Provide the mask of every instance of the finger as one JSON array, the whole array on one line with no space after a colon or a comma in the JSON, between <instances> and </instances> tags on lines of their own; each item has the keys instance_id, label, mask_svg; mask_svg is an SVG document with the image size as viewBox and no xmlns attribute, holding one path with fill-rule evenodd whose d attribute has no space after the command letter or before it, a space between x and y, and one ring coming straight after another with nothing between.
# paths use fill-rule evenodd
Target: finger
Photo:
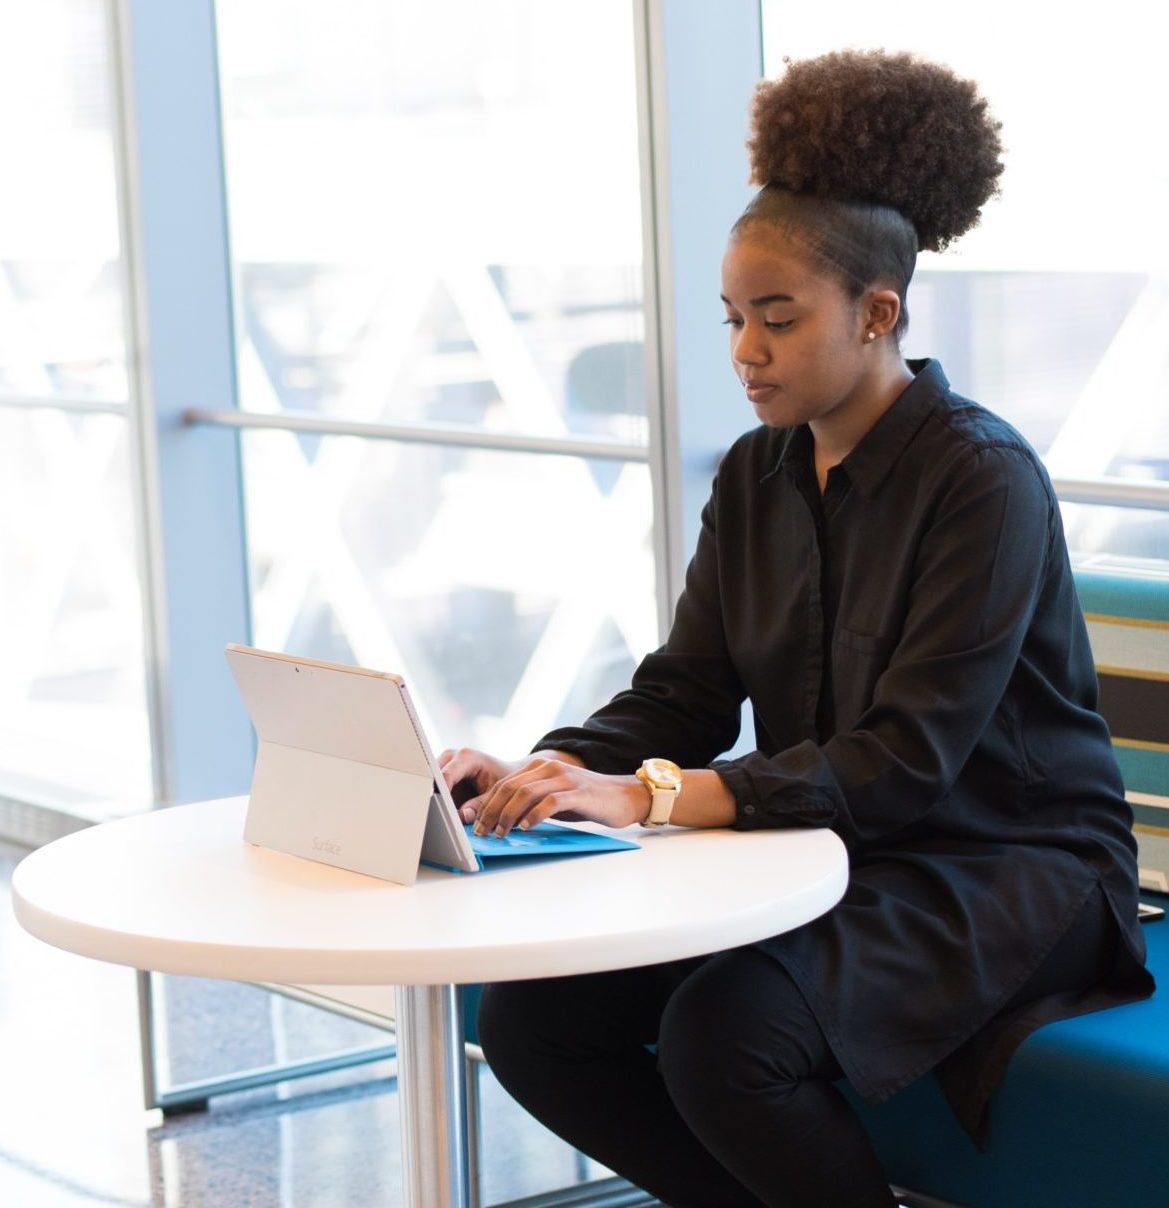
<instances>
[{"instance_id":1,"label":"finger","mask_svg":"<svg viewBox=\"0 0 1169 1208\"><path fill-rule=\"evenodd\" d=\"M445 750L438 759L439 769L449 789L465 780L474 780L483 771L486 761L482 753L471 749L461 748L453 750Z\"/></svg>"},{"instance_id":2,"label":"finger","mask_svg":"<svg viewBox=\"0 0 1169 1208\"><path fill-rule=\"evenodd\" d=\"M576 787L571 778L563 774L553 774L527 782L517 787L501 808L497 817L494 834L505 835L514 827L526 830L565 807L563 801Z\"/></svg>"},{"instance_id":3,"label":"finger","mask_svg":"<svg viewBox=\"0 0 1169 1208\"><path fill-rule=\"evenodd\" d=\"M501 816L515 794L529 784L560 773L564 765L556 765L546 760L533 760L518 770L500 779L480 797L475 824L475 833L481 835L494 832L505 835L515 819L510 820L503 829L499 830Z\"/></svg>"},{"instance_id":4,"label":"finger","mask_svg":"<svg viewBox=\"0 0 1169 1208\"><path fill-rule=\"evenodd\" d=\"M438 768L449 788L457 782L456 776L459 779L463 778L459 773L460 763L458 757L460 752L450 749L446 749L441 752L437 759Z\"/></svg>"},{"instance_id":5,"label":"finger","mask_svg":"<svg viewBox=\"0 0 1169 1208\"><path fill-rule=\"evenodd\" d=\"M571 802L576 786L569 785L567 790L559 789L552 790L530 809L516 824L521 831L527 831L554 817L570 820L576 819L580 816L574 812Z\"/></svg>"}]
</instances>

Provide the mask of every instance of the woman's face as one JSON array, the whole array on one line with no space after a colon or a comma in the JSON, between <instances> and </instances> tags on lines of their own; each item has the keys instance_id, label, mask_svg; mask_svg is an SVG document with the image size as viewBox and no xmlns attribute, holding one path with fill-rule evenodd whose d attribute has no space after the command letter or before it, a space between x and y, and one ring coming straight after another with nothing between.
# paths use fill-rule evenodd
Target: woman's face
<instances>
[{"instance_id":1,"label":"woman's face","mask_svg":"<svg viewBox=\"0 0 1169 1208\"><path fill-rule=\"evenodd\" d=\"M864 396L876 359L867 345L864 309L849 297L837 279L820 270L798 244L773 227L748 228L732 236L722 264L722 299L725 305L733 367L760 422L772 426L816 425L853 409L849 404Z\"/></svg>"}]
</instances>

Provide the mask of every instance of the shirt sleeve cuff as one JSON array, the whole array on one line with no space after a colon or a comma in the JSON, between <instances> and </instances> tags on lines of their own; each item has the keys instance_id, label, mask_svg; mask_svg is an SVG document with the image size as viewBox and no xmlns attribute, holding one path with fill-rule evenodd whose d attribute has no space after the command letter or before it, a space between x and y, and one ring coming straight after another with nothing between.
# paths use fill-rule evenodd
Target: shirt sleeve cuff
<instances>
[{"instance_id":1,"label":"shirt sleeve cuff","mask_svg":"<svg viewBox=\"0 0 1169 1208\"><path fill-rule=\"evenodd\" d=\"M736 816L733 827L740 830L771 829L787 826L830 826L835 817L835 808L825 797L777 771L771 774L765 757L756 753L743 759L714 761L710 766L726 784L734 799ZM762 773L755 765L761 762L765 765Z\"/></svg>"}]
</instances>

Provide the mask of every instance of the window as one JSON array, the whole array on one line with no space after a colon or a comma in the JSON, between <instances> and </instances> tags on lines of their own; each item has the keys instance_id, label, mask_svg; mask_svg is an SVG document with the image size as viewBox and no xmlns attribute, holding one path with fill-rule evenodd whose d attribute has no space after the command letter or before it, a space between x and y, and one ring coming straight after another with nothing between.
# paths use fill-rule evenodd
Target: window
<instances>
[{"instance_id":1,"label":"window","mask_svg":"<svg viewBox=\"0 0 1169 1208\"><path fill-rule=\"evenodd\" d=\"M23 185L0 190L0 667L0 796L43 802L83 816L101 817L150 800L151 772L142 662L141 605L129 462L124 269L120 247L106 6L98 0L46 0L32 6L6 6L0 13L0 153L6 179Z\"/></svg>"},{"instance_id":2,"label":"window","mask_svg":"<svg viewBox=\"0 0 1169 1208\"><path fill-rule=\"evenodd\" d=\"M634 662L657 641L643 344L641 223L632 11L626 0L580 5L522 0L447 0L432 4L355 0L330 5L234 0L218 13L231 239L237 285L240 399L243 410L321 419L408 429L403 440L284 431L247 433L242 447L256 644L405 672L414 683L438 745L471 743L518 754L560 717L580 717L627 681Z\"/></svg>"}]
</instances>

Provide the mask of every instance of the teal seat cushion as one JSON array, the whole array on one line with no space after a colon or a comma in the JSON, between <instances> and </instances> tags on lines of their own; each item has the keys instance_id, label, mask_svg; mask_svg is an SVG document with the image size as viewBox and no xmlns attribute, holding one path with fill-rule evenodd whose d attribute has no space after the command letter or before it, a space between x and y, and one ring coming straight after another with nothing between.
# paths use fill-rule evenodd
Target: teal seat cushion
<instances>
[{"instance_id":1,"label":"teal seat cushion","mask_svg":"<svg viewBox=\"0 0 1169 1208\"><path fill-rule=\"evenodd\" d=\"M1144 569L1123 573L1116 571L1107 572L1080 566L1075 568L1075 582L1082 609L1086 615L1142 621L1169 622L1169 577Z\"/></svg>"},{"instance_id":2,"label":"teal seat cushion","mask_svg":"<svg viewBox=\"0 0 1169 1208\"><path fill-rule=\"evenodd\" d=\"M1051 1024L1033 1033L1019 1049L992 1100L988 1149L980 1152L954 1119L934 1078L927 1076L876 1109L853 1099L894 1184L969 1208L1089 1208L1169 1201L1169 991L1164 989L1147 1000ZM1161 986L1169 989L1169 921L1163 920L1145 925L1149 967Z\"/></svg>"},{"instance_id":3,"label":"teal seat cushion","mask_svg":"<svg viewBox=\"0 0 1169 1208\"><path fill-rule=\"evenodd\" d=\"M479 1001L481 997L483 988L482 984L467 984L459 987L462 1005L464 1043L478 1045L479 1041L477 1019Z\"/></svg>"}]
</instances>

